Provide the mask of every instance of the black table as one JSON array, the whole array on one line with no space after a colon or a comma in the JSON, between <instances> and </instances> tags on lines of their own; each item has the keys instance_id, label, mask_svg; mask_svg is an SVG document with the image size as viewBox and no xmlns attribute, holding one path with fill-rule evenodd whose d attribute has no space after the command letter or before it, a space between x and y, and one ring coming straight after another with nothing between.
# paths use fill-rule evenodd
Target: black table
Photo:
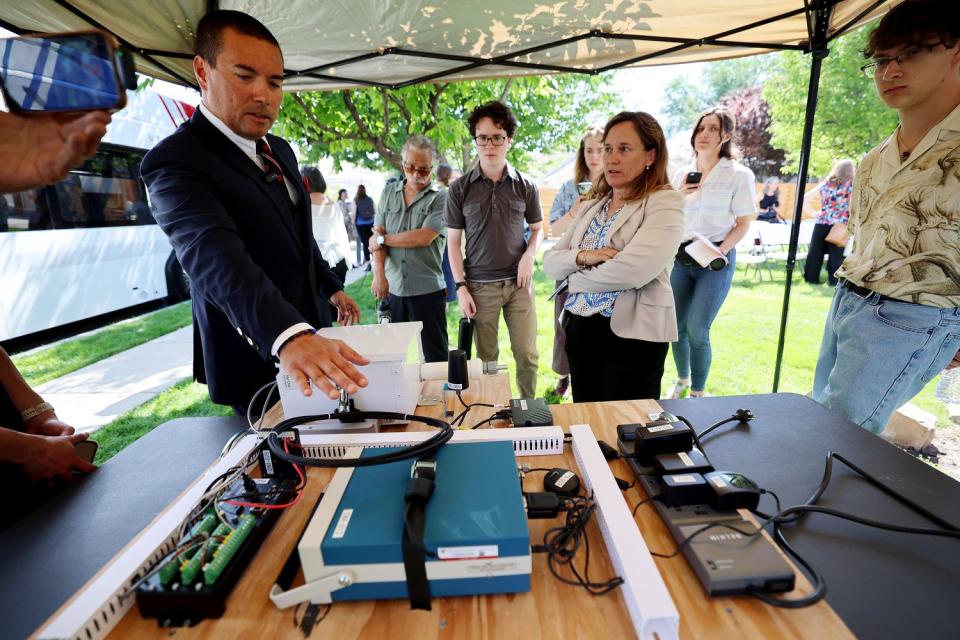
<instances>
[{"instance_id":1,"label":"black table","mask_svg":"<svg viewBox=\"0 0 960 640\"><path fill-rule=\"evenodd\" d=\"M704 451L717 469L740 472L779 495L784 507L802 503L813 494L821 480L827 451L837 452L890 487L955 526L960 526L960 483L804 396L793 394L756 395L702 398L659 402L667 411L688 418L699 431L745 407L757 416L748 426L724 425L703 439ZM889 532L824 515L810 513L799 525L783 528L789 543L825 577L828 586L827 601L856 635L863 638L958 637L958 613L953 608L960 600L960 540ZM832 481L818 504L884 522L921 527L937 526L873 486L835 460ZM773 499L763 498L761 510L774 511Z\"/></svg>"},{"instance_id":2,"label":"black table","mask_svg":"<svg viewBox=\"0 0 960 640\"><path fill-rule=\"evenodd\" d=\"M25 638L34 631L134 538L147 525L209 467L231 436L246 427L245 419L232 417L179 419L161 425L129 446L95 472L0 534L0 622L0 638Z\"/></svg>"}]
</instances>

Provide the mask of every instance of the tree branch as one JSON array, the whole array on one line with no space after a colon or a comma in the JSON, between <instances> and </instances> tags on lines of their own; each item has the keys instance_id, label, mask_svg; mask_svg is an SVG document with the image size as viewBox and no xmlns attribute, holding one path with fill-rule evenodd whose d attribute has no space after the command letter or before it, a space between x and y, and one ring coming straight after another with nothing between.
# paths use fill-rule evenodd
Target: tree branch
<instances>
[{"instance_id":1,"label":"tree branch","mask_svg":"<svg viewBox=\"0 0 960 640\"><path fill-rule=\"evenodd\" d=\"M412 133L413 116L402 100L391 92L387 92L387 96L400 110L406 123L405 130L408 138Z\"/></svg>"},{"instance_id":2,"label":"tree branch","mask_svg":"<svg viewBox=\"0 0 960 640\"><path fill-rule=\"evenodd\" d=\"M292 97L300 106L308 119L320 133L325 134L334 138L344 139L363 140L362 136L355 134L351 135L347 135L341 132L323 125L316 116L311 111L309 107L297 93L293 93ZM324 142L321 136L320 141Z\"/></svg>"},{"instance_id":3,"label":"tree branch","mask_svg":"<svg viewBox=\"0 0 960 640\"><path fill-rule=\"evenodd\" d=\"M500 102L505 102L513 83L515 78L511 77L506 79L503 89L499 98Z\"/></svg>"}]
</instances>

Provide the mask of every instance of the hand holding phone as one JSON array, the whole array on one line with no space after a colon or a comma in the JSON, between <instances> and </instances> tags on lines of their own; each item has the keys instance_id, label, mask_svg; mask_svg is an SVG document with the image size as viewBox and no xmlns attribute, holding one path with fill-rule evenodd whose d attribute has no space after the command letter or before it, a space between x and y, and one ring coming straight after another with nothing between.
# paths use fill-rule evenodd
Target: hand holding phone
<instances>
[{"instance_id":1,"label":"hand holding phone","mask_svg":"<svg viewBox=\"0 0 960 640\"><path fill-rule=\"evenodd\" d=\"M588 193L592 188L593 184L589 181L586 181L577 183L577 191L579 195L584 195Z\"/></svg>"},{"instance_id":2,"label":"hand holding phone","mask_svg":"<svg viewBox=\"0 0 960 640\"><path fill-rule=\"evenodd\" d=\"M76 456L88 463L92 463L98 450L98 443L91 440L82 440L73 444Z\"/></svg>"},{"instance_id":3,"label":"hand holding phone","mask_svg":"<svg viewBox=\"0 0 960 640\"><path fill-rule=\"evenodd\" d=\"M687 174L685 179L685 183L690 184L699 184L702 178L702 172L692 171Z\"/></svg>"}]
</instances>

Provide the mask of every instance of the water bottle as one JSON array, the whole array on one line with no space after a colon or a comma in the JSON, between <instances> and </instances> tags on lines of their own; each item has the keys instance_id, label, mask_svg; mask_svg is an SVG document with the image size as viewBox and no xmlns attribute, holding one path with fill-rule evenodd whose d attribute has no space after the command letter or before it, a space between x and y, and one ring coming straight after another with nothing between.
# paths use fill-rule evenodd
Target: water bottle
<instances>
[{"instance_id":1,"label":"water bottle","mask_svg":"<svg viewBox=\"0 0 960 640\"><path fill-rule=\"evenodd\" d=\"M948 404L960 404L960 366L952 369L944 371L936 388L935 395L941 401Z\"/></svg>"}]
</instances>

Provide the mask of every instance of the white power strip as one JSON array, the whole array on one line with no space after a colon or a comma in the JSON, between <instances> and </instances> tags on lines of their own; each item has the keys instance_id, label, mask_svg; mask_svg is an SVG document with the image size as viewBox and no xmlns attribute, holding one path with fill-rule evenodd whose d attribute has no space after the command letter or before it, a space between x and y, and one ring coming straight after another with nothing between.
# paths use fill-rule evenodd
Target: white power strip
<instances>
[{"instance_id":1,"label":"white power strip","mask_svg":"<svg viewBox=\"0 0 960 640\"><path fill-rule=\"evenodd\" d=\"M422 442L436 433L435 431L408 431L404 432L357 434L304 434L301 439L305 457L324 459L336 459L348 457L349 452L362 448L377 448L409 446ZM563 455L564 434L560 426L549 427L534 427L473 430L455 430L450 442L455 443L511 440L516 456Z\"/></svg>"},{"instance_id":2,"label":"white power strip","mask_svg":"<svg viewBox=\"0 0 960 640\"><path fill-rule=\"evenodd\" d=\"M665 584L643 539L628 506L600 449L589 425L572 425L570 429L573 451L586 489L593 494L598 523L615 570L624 581L620 588L638 638L645 640L671 640L679 637L679 615Z\"/></svg>"}]
</instances>

